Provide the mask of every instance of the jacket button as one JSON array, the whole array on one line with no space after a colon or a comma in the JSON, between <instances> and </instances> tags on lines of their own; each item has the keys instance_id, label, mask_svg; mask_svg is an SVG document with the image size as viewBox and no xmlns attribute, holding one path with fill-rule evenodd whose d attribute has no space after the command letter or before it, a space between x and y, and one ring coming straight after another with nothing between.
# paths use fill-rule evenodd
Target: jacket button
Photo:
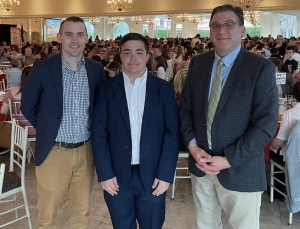
<instances>
[{"instance_id":1,"label":"jacket button","mask_svg":"<svg viewBox=\"0 0 300 229\"><path fill-rule=\"evenodd\" d=\"M207 145L207 142L204 142L205 145Z\"/></svg>"},{"instance_id":2,"label":"jacket button","mask_svg":"<svg viewBox=\"0 0 300 229\"><path fill-rule=\"evenodd\" d=\"M133 154L130 152L127 153L131 156Z\"/></svg>"},{"instance_id":3,"label":"jacket button","mask_svg":"<svg viewBox=\"0 0 300 229\"><path fill-rule=\"evenodd\" d=\"M206 123L204 123L203 126L206 126Z\"/></svg>"},{"instance_id":4,"label":"jacket button","mask_svg":"<svg viewBox=\"0 0 300 229\"><path fill-rule=\"evenodd\" d=\"M61 117L56 118L60 121L61 121Z\"/></svg>"}]
</instances>

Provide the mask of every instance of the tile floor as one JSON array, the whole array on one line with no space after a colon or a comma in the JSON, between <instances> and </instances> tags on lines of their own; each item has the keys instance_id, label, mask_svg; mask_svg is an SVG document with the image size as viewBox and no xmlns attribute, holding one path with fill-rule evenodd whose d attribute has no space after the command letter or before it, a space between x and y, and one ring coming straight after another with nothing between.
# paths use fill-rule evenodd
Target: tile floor
<instances>
[{"instance_id":1,"label":"tile floor","mask_svg":"<svg viewBox=\"0 0 300 229\"><path fill-rule=\"evenodd\" d=\"M191 189L191 184L189 179L179 179L176 183L176 187L175 200L171 201L171 187L169 188L166 203L167 209L166 214L166 218L163 229L191 229L195 228L194 219L194 212ZM267 194L263 194L260 221L260 229L275 229L300 228L300 213L294 214L292 226L288 226L288 211L286 205L286 203L275 200L273 204L269 204L269 197ZM113 228L111 223L110 216L103 197L101 184L100 185L95 178L94 189L92 193L90 212L90 229L111 229ZM30 211L32 224L34 225L38 214L37 203L36 182L33 161L26 167L26 188ZM65 229L69 228L70 206L67 193L59 208L57 226L60 229ZM28 228L27 220L24 219L16 223L6 227L7 229ZM5 216L0 216L0 224L14 218L14 213L9 213ZM0 205L0 212L4 211L10 208L13 205L4 203ZM0 156L0 162L8 162L8 155ZM224 229L228 229L226 219L223 219ZM18 196L18 203L22 203L23 201L20 193ZM23 209L19 210L19 214L25 214Z\"/></svg>"}]
</instances>

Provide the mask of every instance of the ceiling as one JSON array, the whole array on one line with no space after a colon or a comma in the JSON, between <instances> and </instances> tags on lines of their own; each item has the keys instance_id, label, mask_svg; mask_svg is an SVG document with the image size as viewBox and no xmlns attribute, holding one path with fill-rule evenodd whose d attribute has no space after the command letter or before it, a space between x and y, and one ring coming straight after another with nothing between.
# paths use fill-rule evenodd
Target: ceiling
<instances>
[{"instance_id":1,"label":"ceiling","mask_svg":"<svg viewBox=\"0 0 300 229\"><path fill-rule=\"evenodd\" d=\"M203 0L134 0L131 9L122 11L121 12L112 10L108 7L105 0L19 0L21 4L17 10L6 11L5 9L0 10L0 18L16 18L39 17L45 18L58 17L64 17L73 15L82 16L113 16L120 15L124 16L145 15L154 15L178 13L189 13L198 14L203 13L210 14L213 8L219 5L228 4L234 4L233 0L215 0L211 1ZM292 10L295 14L299 14L297 10L300 10L300 0L263 0L259 7L254 8L253 10L258 10L270 12L270 11L279 12Z\"/></svg>"}]
</instances>

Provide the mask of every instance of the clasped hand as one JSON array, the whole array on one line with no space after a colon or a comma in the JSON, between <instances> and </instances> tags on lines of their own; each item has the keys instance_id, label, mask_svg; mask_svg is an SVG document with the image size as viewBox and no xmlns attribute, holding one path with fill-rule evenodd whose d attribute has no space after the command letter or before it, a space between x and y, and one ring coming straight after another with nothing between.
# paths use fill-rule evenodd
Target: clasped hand
<instances>
[{"instance_id":1,"label":"clasped hand","mask_svg":"<svg viewBox=\"0 0 300 229\"><path fill-rule=\"evenodd\" d=\"M196 161L196 167L205 173L211 175L215 175L219 174L221 170L226 169L231 167L226 157L218 156L212 156L207 153L202 149L198 147L195 143L190 143L189 146L189 151Z\"/></svg>"}]
</instances>

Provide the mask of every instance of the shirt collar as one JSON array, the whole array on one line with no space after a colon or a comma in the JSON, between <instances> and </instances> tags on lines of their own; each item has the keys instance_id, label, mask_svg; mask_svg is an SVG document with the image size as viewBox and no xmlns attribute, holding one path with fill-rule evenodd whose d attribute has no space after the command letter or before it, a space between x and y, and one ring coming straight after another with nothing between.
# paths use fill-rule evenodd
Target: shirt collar
<instances>
[{"instance_id":1,"label":"shirt collar","mask_svg":"<svg viewBox=\"0 0 300 229\"><path fill-rule=\"evenodd\" d=\"M146 67L144 74L140 77L138 77L135 81L134 83L135 84L133 85L132 85L129 78L124 71L123 74L124 81L127 85L131 85L132 86L136 85L137 86L138 86L145 83L147 78L147 74L148 74L147 68Z\"/></svg>"},{"instance_id":2,"label":"shirt collar","mask_svg":"<svg viewBox=\"0 0 300 229\"><path fill-rule=\"evenodd\" d=\"M241 45L240 45L230 53L228 54L224 57L223 58L219 57L217 53L215 51L215 64L217 64L220 58L223 62L227 68L230 67L237 57L237 56L239 53L241 49Z\"/></svg>"},{"instance_id":3,"label":"shirt collar","mask_svg":"<svg viewBox=\"0 0 300 229\"><path fill-rule=\"evenodd\" d=\"M62 68L65 69L71 70L71 69L68 63L62 54L61 53L62 59ZM78 64L78 68L77 69L83 65L85 65L85 61L84 56L83 54L82 57Z\"/></svg>"}]
</instances>

